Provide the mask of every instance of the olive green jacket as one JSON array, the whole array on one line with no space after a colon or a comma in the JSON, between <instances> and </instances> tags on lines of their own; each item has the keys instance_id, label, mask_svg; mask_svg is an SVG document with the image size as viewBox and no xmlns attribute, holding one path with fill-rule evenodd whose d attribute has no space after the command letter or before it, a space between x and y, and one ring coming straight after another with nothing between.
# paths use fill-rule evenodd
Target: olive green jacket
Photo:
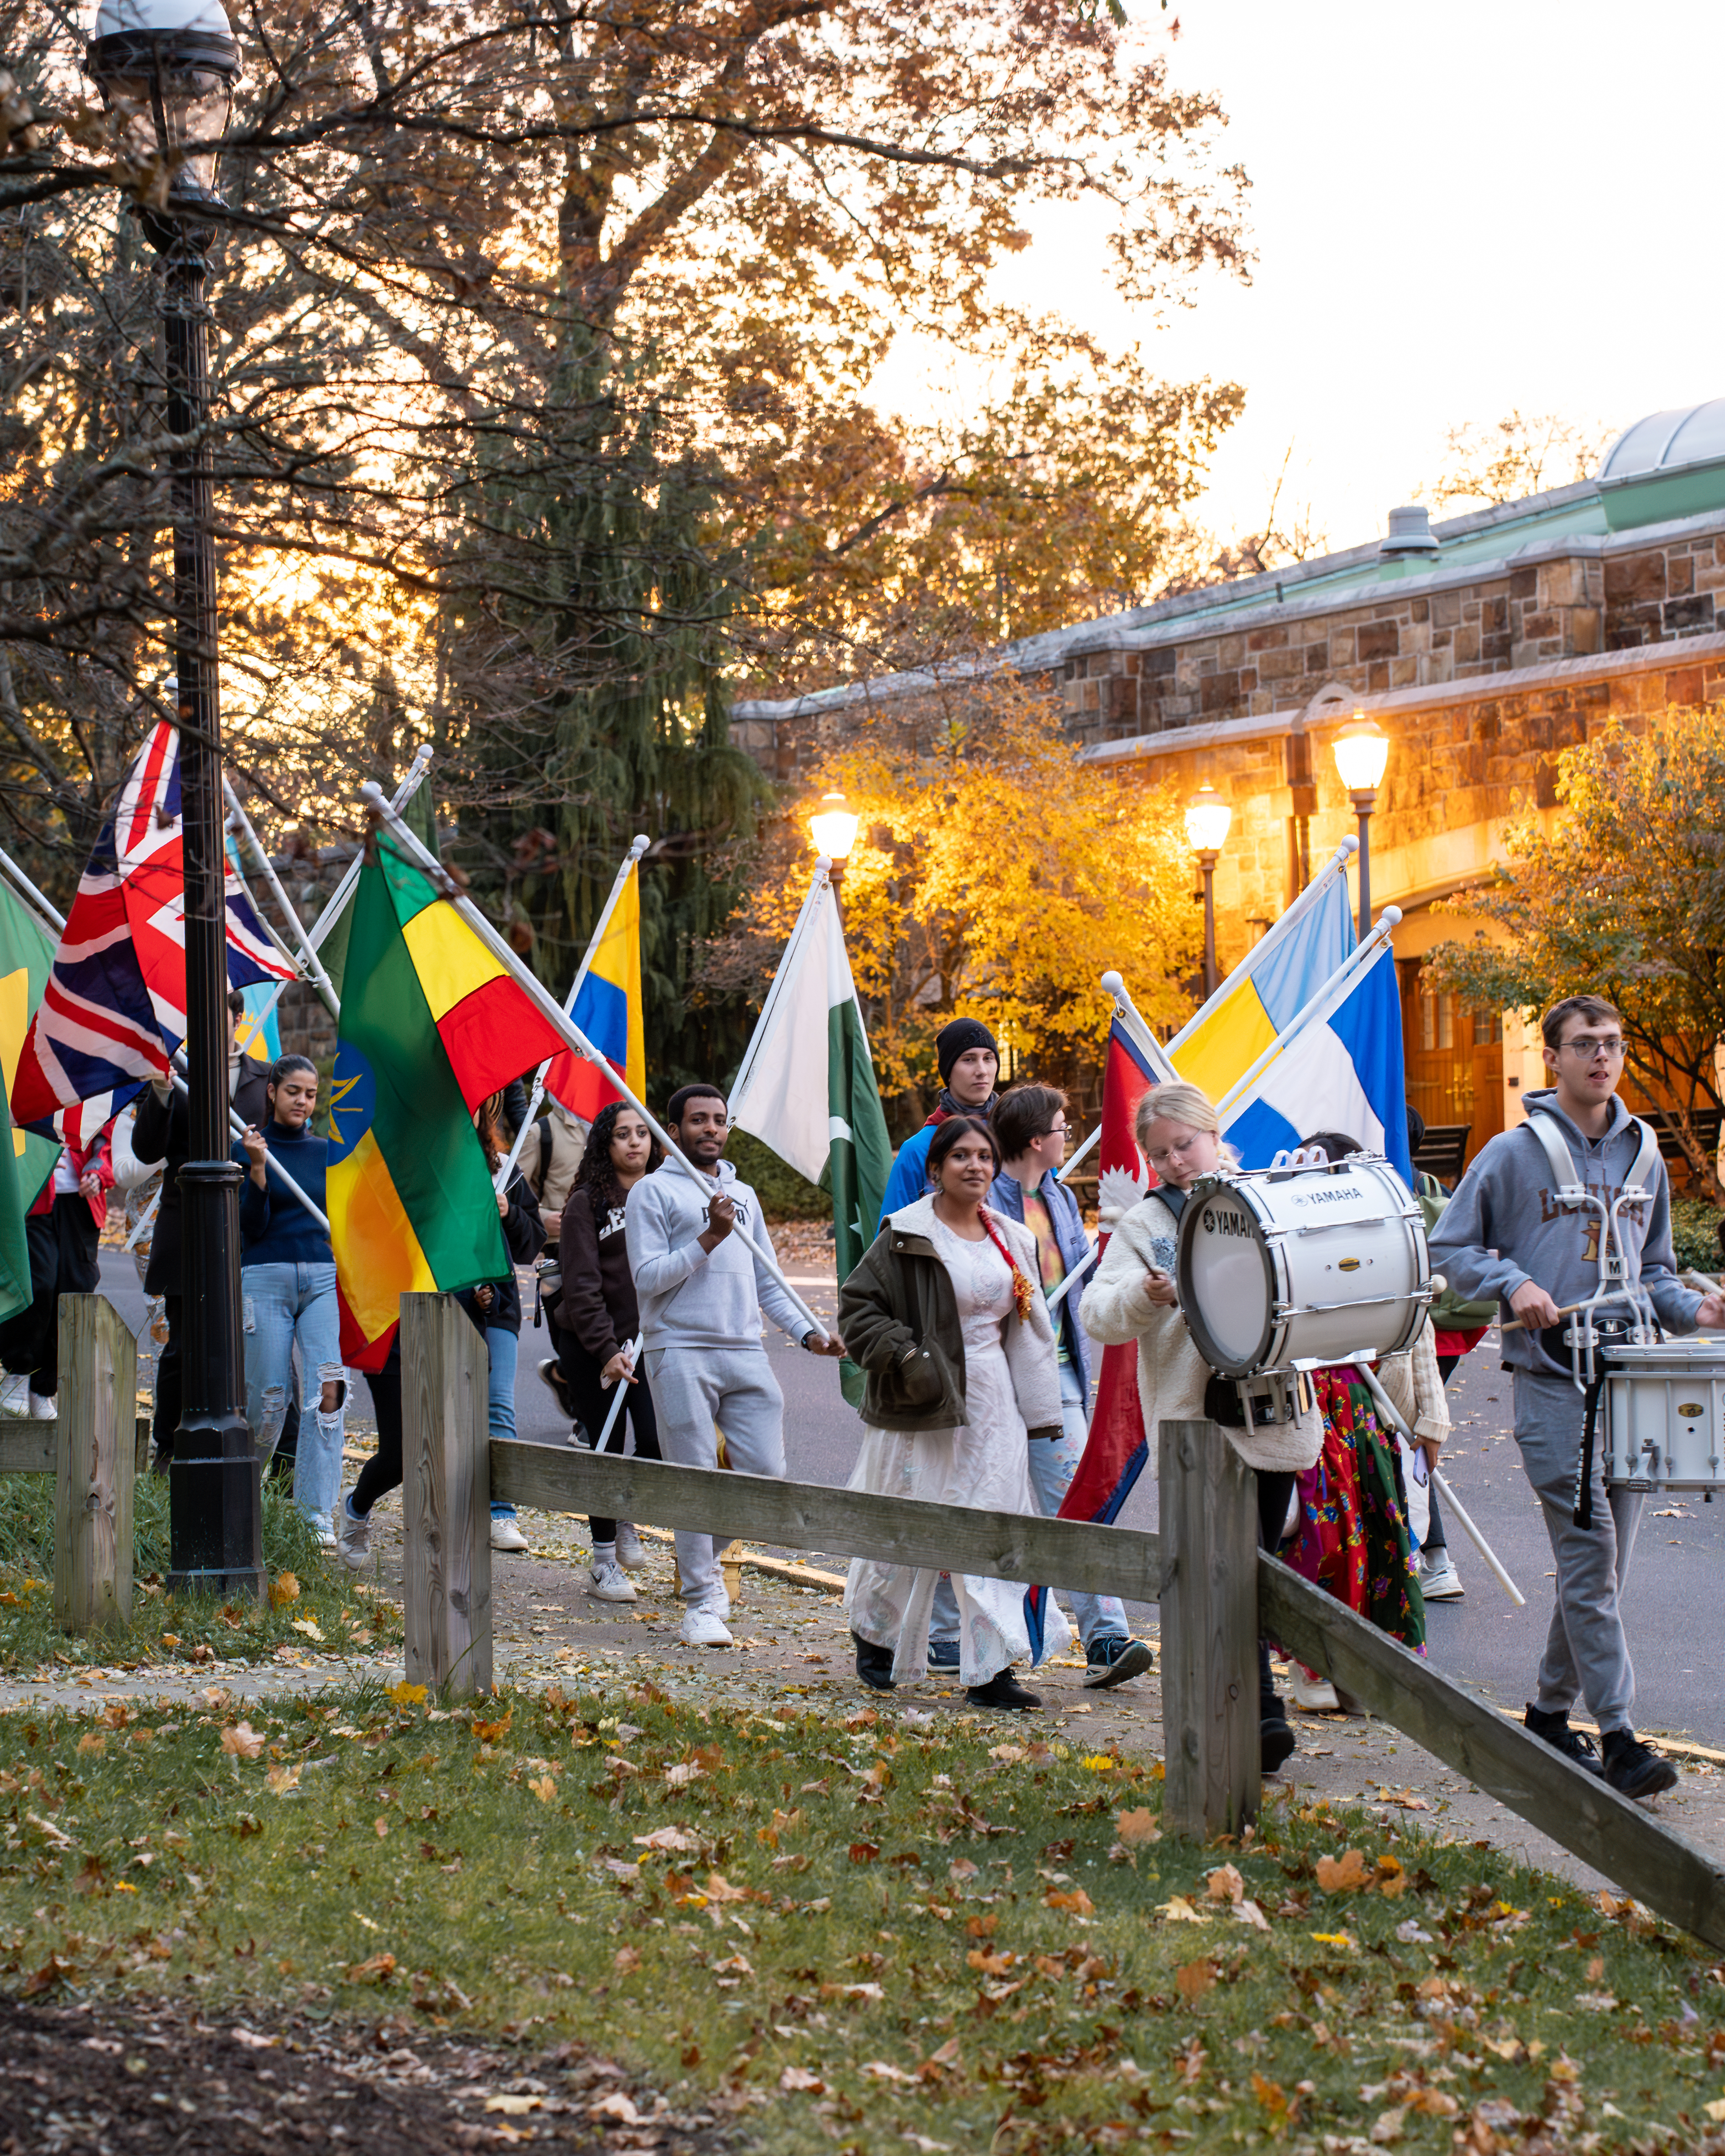
<instances>
[{"instance_id":1,"label":"olive green jacket","mask_svg":"<svg viewBox=\"0 0 1725 2156\"><path fill-rule=\"evenodd\" d=\"M888 1217L878 1236L839 1291L839 1327L850 1358L865 1372L862 1420L878 1428L911 1432L967 1427L965 1360L961 1324L951 1278L932 1238L932 1199L927 1196ZM1060 1384L1053 1328L1040 1289L1034 1238L1026 1228L989 1209L989 1219L1036 1290L1028 1321L1009 1314L1002 1340L1018 1404L1029 1437L1058 1437L1061 1430Z\"/></svg>"}]
</instances>

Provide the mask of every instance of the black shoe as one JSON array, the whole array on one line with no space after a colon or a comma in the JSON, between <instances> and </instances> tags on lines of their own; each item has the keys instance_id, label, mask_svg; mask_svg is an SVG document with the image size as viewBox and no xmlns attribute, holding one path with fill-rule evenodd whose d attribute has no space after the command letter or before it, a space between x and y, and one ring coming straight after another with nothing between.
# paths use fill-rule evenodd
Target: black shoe
<instances>
[{"instance_id":1,"label":"black shoe","mask_svg":"<svg viewBox=\"0 0 1725 2156\"><path fill-rule=\"evenodd\" d=\"M1589 1774L1599 1777L1606 1772L1591 1738L1569 1729L1567 1710L1561 1713L1544 1712L1530 1703L1526 1707L1523 1727Z\"/></svg>"},{"instance_id":2,"label":"black shoe","mask_svg":"<svg viewBox=\"0 0 1725 2156\"><path fill-rule=\"evenodd\" d=\"M1022 1711L1040 1708L1043 1703L1040 1696L1030 1692L1017 1684L1009 1669L1004 1670L984 1684L968 1687L967 1700L972 1706L986 1709Z\"/></svg>"},{"instance_id":3,"label":"black shoe","mask_svg":"<svg viewBox=\"0 0 1725 2156\"><path fill-rule=\"evenodd\" d=\"M875 1690L886 1691L896 1689L893 1676L894 1651L866 1640L853 1633L857 1676L864 1684Z\"/></svg>"},{"instance_id":4,"label":"black shoe","mask_svg":"<svg viewBox=\"0 0 1725 2156\"><path fill-rule=\"evenodd\" d=\"M557 1358L548 1358L539 1361L536 1370L542 1380L552 1392L562 1412L572 1421L577 1418L577 1409L569 1391L566 1378Z\"/></svg>"},{"instance_id":5,"label":"black shoe","mask_svg":"<svg viewBox=\"0 0 1725 2156\"><path fill-rule=\"evenodd\" d=\"M1278 1700L1275 1703L1275 1712L1270 1712L1267 1702L1260 1712L1260 1771L1266 1774L1276 1773L1296 1748L1296 1738Z\"/></svg>"},{"instance_id":6,"label":"black shoe","mask_svg":"<svg viewBox=\"0 0 1725 2156\"><path fill-rule=\"evenodd\" d=\"M1153 1652L1147 1642L1122 1634L1098 1638L1086 1648L1087 1667L1084 1682L1086 1688L1108 1688L1147 1672L1153 1668Z\"/></svg>"},{"instance_id":7,"label":"black shoe","mask_svg":"<svg viewBox=\"0 0 1725 2156\"><path fill-rule=\"evenodd\" d=\"M1680 1777L1671 1763L1635 1738L1633 1732L1626 1729L1608 1732L1604 1737L1604 1776L1607 1784L1625 1797L1637 1800L1657 1794L1673 1788Z\"/></svg>"}]
</instances>

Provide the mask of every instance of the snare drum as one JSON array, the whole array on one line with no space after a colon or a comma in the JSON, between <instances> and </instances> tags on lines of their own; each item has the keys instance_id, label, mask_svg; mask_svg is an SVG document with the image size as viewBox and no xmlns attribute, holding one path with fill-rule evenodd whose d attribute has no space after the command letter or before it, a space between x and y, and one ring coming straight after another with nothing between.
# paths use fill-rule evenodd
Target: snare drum
<instances>
[{"instance_id":1,"label":"snare drum","mask_svg":"<svg viewBox=\"0 0 1725 2156\"><path fill-rule=\"evenodd\" d=\"M1725 1339L1706 1335L1643 1344L1612 1344L1607 1352L1604 1402L1604 1476L1605 1481L1637 1491L1712 1491L1722 1483L1722 1460L1725 1460Z\"/></svg>"},{"instance_id":2,"label":"snare drum","mask_svg":"<svg viewBox=\"0 0 1725 2156\"><path fill-rule=\"evenodd\" d=\"M1223 1174L1197 1187L1183 1211L1178 1248L1176 1289L1187 1325L1204 1360L1222 1375L1236 1378L1402 1351L1414 1339L1430 1300L1429 1260L1420 1209L1393 1168L1382 1158L1358 1155L1340 1163Z\"/></svg>"}]
</instances>

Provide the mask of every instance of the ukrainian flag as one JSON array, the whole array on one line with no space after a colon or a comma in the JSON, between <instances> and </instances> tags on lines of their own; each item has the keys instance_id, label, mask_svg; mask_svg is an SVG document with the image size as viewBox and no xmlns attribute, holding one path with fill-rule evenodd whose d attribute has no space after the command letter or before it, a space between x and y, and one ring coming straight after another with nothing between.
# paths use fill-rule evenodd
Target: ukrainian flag
<instances>
[{"instance_id":1,"label":"ukrainian flag","mask_svg":"<svg viewBox=\"0 0 1725 2156\"><path fill-rule=\"evenodd\" d=\"M337 1055L331 1095L331 1147L326 1194L337 1275L344 1362L363 1371L380 1368L388 1352L403 1291L449 1291L502 1277L509 1270L488 1163L471 1117L480 1102L561 1047L561 1040L509 972L418 868L380 841L362 868L355 895L343 979Z\"/></svg>"},{"instance_id":2,"label":"ukrainian flag","mask_svg":"<svg viewBox=\"0 0 1725 2156\"><path fill-rule=\"evenodd\" d=\"M639 1100L645 1097L644 1034L643 1016L639 865L631 862L572 1011L574 1024L626 1082ZM546 1091L571 1112L590 1122L603 1105L623 1097L597 1066L567 1050L561 1051L546 1075Z\"/></svg>"},{"instance_id":3,"label":"ukrainian flag","mask_svg":"<svg viewBox=\"0 0 1725 2156\"><path fill-rule=\"evenodd\" d=\"M1290 909L1168 1046L1165 1052L1181 1079L1197 1085L1212 1101L1219 1101L1293 1019L1321 991L1355 948L1356 937L1343 856L1338 855L1311 890L1306 905Z\"/></svg>"}]
</instances>

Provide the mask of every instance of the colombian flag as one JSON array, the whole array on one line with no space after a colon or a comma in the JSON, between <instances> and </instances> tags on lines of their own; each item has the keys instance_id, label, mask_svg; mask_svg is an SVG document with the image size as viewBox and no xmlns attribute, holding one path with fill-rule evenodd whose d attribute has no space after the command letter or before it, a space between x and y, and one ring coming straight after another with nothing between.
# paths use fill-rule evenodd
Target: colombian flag
<instances>
[{"instance_id":1,"label":"colombian flag","mask_svg":"<svg viewBox=\"0 0 1725 2156\"><path fill-rule=\"evenodd\" d=\"M340 1291L343 1361L362 1371L381 1368L392 1342L403 1291L451 1291L504 1276L509 1270L490 1172L471 1116L485 1098L560 1050L562 1043L516 982L418 868L379 840L363 865L352 904L331 1107L331 1149L326 1199Z\"/></svg>"},{"instance_id":2,"label":"colombian flag","mask_svg":"<svg viewBox=\"0 0 1725 2156\"><path fill-rule=\"evenodd\" d=\"M645 1097L644 1038L642 998L639 864L632 862L571 1014L576 1025L626 1082L639 1100ZM622 1097L598 1067L567 1050L561 1050L546 1076L546 1091L572 1113L590 1122L603 1106Z\"/></svg>"},{"instance_id":3,"label":"colombian flag","mask_svg":"<svg viewBox=\"0 0 1725 2156\"><path fill-rule=\"evenodd\" d=\"M1279 922L1183 1030L1168 1043L1166 1054L1182 1080L1196 1084L1213 1102L1220 1100L1306 1005L1316 997L1353 951L1356 939L1345 873L1332 873L1326 888L1283 929Z\"/></svg>"}]
</instances>

